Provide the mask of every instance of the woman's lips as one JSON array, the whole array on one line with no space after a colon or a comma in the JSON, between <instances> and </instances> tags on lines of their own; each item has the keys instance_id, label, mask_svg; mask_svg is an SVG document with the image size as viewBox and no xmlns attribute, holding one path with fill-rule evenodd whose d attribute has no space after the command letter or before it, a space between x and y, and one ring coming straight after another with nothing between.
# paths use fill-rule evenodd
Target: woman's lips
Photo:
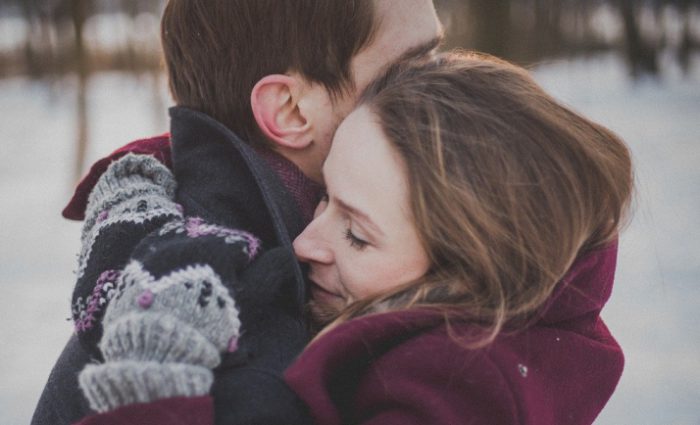
<instances>
[{"instance_id":1,"label":"woman's lips","mask_svg":"<svg viewBox=\"0 0 700 425\"><path fill-rule=\"evenodd\" d=\"M320 302L324 302L337 303L343 299L340 295L331 292L325 289L318 284L314 281L310 279L310 289L311 295L313 299Z\"/></svg>"}]
</instances>

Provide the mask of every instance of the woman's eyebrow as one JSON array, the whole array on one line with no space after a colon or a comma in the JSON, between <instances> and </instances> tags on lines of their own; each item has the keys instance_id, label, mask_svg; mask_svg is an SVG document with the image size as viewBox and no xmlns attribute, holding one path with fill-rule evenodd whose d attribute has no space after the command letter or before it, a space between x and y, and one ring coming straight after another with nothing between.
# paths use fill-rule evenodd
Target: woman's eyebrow
<instances>
[{"instance_id":1,"label":"woman's eyebrow","mask_svg":"<svg viewBox=\"0 0 700 425\"><path fill-rule=\"evenodd\" d=\"M360 220L368 227L379 235L381 236L385 236L384 232L372 221L368 214L365 213L357 208L352 206L346 202L336 197L333 198L339 206L341 208L356 217Z\"/></svg>"}]
</instances>

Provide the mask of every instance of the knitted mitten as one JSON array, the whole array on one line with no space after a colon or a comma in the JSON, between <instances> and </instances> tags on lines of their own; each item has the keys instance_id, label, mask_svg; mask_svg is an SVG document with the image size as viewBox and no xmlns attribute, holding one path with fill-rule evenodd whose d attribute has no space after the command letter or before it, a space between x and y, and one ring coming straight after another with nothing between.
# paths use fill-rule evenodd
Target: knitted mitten
<instances>
[{"instance_id":1,"label":"knitted mitten","mask_svg":"<svg viewBox=\"0 0 700 425\"><path fill-rule=\"evenodd\" d=\"M176 184L171 172L156 159L148 155L128 154L111 164L98 180L89 197L82 237L82 247L77 274L77 280L72 299L72 313L76 333L86 349L95 356L99 354L96 349L102 330L100 321L109 299L113 296L116 282L137 244L147 235L167 222L182 217L181 208L173 201Z\"/></svg>"},{"instance_id":2,"label":"knitted mitten","mask_svg":"<svg viewBox=\"0 0 700 425\"><path fill-rule=\"evenodd\" d=\"M155 279L139 261L133 260L125 269L120 278L117 293L108 306L103 322L104 334L99 345L105 360L104 364L87 366L79 375L79 384L94 411L103 412L128 404L148 402L162 398L205 395L209 392L213 380L212 369L220 363L220 352L234 351L237 346L240 324L234 303L216 273L207 265L187 267Z\"/></svg>"},{"instance_id":3,"label":"knitted mitten","mask_svg":"<svg viewBox=\"0 0 700 425\"><path fill-rule=\"evenodd\" d=\"M236 350L240 323L229 289L239 273L257 253L259 241L249 233L209 223L197 217L171 220L143 238L131 252L131 260L119 274L102 323L104 331L99 347L105 360L104 364L87 366L79 376L80 387L94 410L103 412L123 405L179 396L197 396L209 393L213 378L211 370L220 363L220 353Z\"/></svg>"}]
</instances>

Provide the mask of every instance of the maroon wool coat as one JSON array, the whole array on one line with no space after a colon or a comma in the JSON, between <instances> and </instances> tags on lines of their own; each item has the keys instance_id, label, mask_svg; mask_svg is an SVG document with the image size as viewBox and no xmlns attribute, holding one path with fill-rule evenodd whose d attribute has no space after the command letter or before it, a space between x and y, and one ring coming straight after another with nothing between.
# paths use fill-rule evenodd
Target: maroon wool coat
<instances>
[{"instance_id":1,"label":"maroon wool coat","mask_svg":"<svg viewBox=\"0 0 700 425\"><path fill-rule=\"evenodd\" d=\"M426 312L404 312L373 315L353 320L339 326L312 343L286 372L286 381L306 403L318 424L408 425L415 424L507 424L568 425L591 424L602 409L616 387L623 369L623 353L599 316L601 309L610 296L616 262L617 242L590 253L578 259L554 291L536 324L516 334L499 336L491 346L478 350L465 350L451 339L441 318ZM168 399L146 404L133 405L84 419L80 425L116 425L136 423L213 425L212 403L210 397L201 397ZM457 333L468 330L468 324L452 323L452 329Z\"/></svg>"},{"instance_id":2,"label":"maroon wool coat","mask_svg":"<svg viewBox=\"0 0 700 425\"><path fill-rule=\"evenodd\" d=\"M364 317L341 325L312 343L286 372L286 381L306 403L317 422L324 425L357 424L369 425L452 424L504 424L571 425L592 423L615 389L623 369L622 351L599 316L600 310L610 296L616 260L617 242L607 247L590 253L577 261L556 289L535 324L516 334L499 336L490 347L477 350L464 349L450 338L443 319L433 313L421 312L388 313ZM454 333L469 331L469 324L451 323Z\"/></svg>"}]
</instances>

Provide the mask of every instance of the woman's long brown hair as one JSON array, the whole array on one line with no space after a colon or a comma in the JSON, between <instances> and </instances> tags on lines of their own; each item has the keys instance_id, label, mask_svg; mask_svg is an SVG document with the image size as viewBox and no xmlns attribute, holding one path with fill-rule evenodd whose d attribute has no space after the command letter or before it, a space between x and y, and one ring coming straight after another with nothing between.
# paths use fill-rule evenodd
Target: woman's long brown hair
<instances>
[{"instance_id":1,"label":"woman's long brown hair","mask_svg":"<svg viewBox=\"0 0 700 425\"><path fill-rule=\"evenodd\" d=\"M367 89L360 103L372 111L384 133L406 166L412 215L432 265L427 275L398 289L348 306L336 319L334 324L374 312L422 307L436 309L449 317L470 319L478 330L465 341L472 348L489 344L505 326L522 327L544 303L577 256L615 240L629 203L633 180L630 156L627 147L614 133L567 108L545 93L524 69L490 56L474 53L448 53L431 62L398 65Z\"/></svg>"}]
</instances>

